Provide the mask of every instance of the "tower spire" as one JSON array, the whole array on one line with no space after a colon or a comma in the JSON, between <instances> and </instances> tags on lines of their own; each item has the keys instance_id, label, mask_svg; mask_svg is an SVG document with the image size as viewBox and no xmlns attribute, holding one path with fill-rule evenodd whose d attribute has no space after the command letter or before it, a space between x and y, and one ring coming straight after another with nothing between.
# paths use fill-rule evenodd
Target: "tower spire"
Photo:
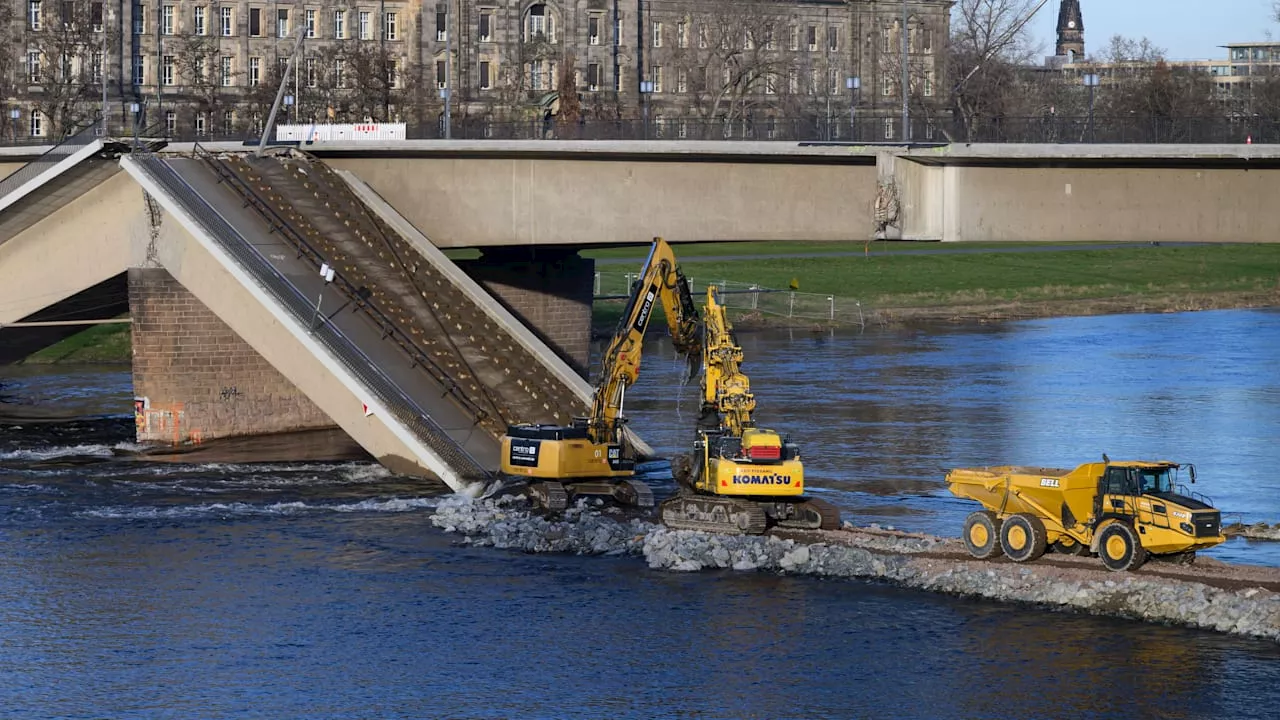
<instances>
[{"instance_id":1,"label":"tower spire","mask_svg":"<svg viewBox=\"0 0 1280 720\"><path fill-rule=\"evenodd\" d=\"M1055 54L1060 57L1066 57L1068 62L1076 62L1084 59L1085 50L1083 18L1079 0L1062 0L1060 7L1057 29L1058 36Z\"/></svg>"}]
</instances>

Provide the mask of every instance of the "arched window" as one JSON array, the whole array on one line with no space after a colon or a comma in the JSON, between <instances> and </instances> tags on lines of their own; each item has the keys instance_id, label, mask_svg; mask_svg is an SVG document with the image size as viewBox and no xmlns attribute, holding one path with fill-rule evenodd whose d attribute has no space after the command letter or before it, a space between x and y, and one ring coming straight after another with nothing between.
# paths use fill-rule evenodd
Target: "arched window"
<instances>
[{"instance_id":1,"label":"arched window","mask_svg":"<svg viewBox=\"0 0 1280 720\"><path fill-rule=\"evenodd\" d=\"M546 4L539 3L530 6L527 12L523 26L525 42L535 42L542 41L554 44L557 40L555 16L553 12Z\"/></svg>"}]
</instances>

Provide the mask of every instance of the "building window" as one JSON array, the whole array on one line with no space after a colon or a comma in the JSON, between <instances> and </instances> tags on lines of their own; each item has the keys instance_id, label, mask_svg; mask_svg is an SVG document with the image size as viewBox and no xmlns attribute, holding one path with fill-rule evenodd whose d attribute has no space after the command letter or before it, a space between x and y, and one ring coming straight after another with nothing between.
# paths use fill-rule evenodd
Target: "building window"
<instances>
[{"instance_id":1,"label":"building window","mask_svg":"<svg viewBox=\"0 0 1280 720\"><path fill-rule=\"evenodd\" d=\"M261 8L250 8L249 13L249 35L252 37L260 37L262 34L262 24L261 20L262 12Z\"/></svg>"},{"instance_id":2,"label":"building window","mask_svg":"<svg viewBox=\"0 0 1280 720\"><path fill-rule=\"evenodd\" d=\"M305 72L306 86L310 88L314 88L318 86L318 82L316 58L312 57L305 58Z\"/></svg>"},{"instance_id":3,"label":"building window","mask_svg":"<svg viewBox=\"0 0 1280 720\"><path fill-rule=\"evenodd\" d=\"M492 10L481 10L479 14L479 41L484 42L493 42L493 20L494 14Z\"/></svg>"},{"instance_id":4,"label":"building window","mask_svg":"<svg viewBox=\"0 0 1280 720\"><path fill-rule=\"evenodd\" d=\"M438 89L443 89L447 87L447 64L445 60L437 60L435 64L435 74L436 84Z\"/></svg>"},{"instance_id":5,"label":"building window","mask_svg":"<svg viewBox=\"0 0 1280 720\"><path fill-rule=\"evenodd\" d=\"M139 54L135 54L132 59L133 61L133 76L132 80L134 85L141 85L145 84L145 58Z\"/></svg>"},{"instance_id":6,"label":"building window","mask_svg":"<svg viewBox=\"0 0 1280 720\"><path fill-rule=\"evenodd\" d=\"M92 2L90 8L90 22L93 32L99 33L104 31L104 14L102 2Z\"/></svg>"},{"instance_id":7,"label":"building window","mask_svg":"<svg viewBox=\"0 0 1280 720\"><path fill-rule=\"evenodd\" d=\"M688 93L688 73L686 69L680 68L677 73L677 81L676 92L681 93Z\"/></svg>"},{"instance_id":8,"label":"building window","mask_svg":"<svg viewBox=\"0 0 1280 720\"><path fill-rule=\"evenodd\" d=\"M222 125L224 133L229 134L234 131L235 123L235 115L233 110L225 110L222 115Z\"/></svg>"},{"instance_id":9,"label":"building window","mask_svg":"<svg viewBox=\"0 0 1280 720\"><path fill-rule=\"evenodd\" d=\"M384 14L384 26L385 40L394 41L398 40L398 13L392 12L388 12Z\"/></svg>"},{"instance_id":10,"label":"building window","mask_svg":"<svg viewBox=\"0 0 1280 720\"><path fill-rule=\"evenodd\" d=\"M233 85L233 57L229 56L221 56L220 79L221 86L228 87Z\"/></svg>"},{"instance_id":11,"label":"building window","mask_svg":"<svg viewBox=\"0 0 1280 720\"><path fill-rule=\"evenodd\" d=\"M663 41L663 23L661 22L655 21L651 23L651 32L652 46L655 48L661 48Z\"/></svg>"},{"instance_id":12,"label":"building window","mask_svg":"<svg viewBox=\"0 0 1280 720\"><path fill-rule=\"evenodd\" d=\"M601 67L599 63L589 63L587 67L587 90L594 92L599 90L601 74Z\"/></svg>"},{"instance_id":13,"label":"building window","mask_svg":"<svg viewBox=\"0 0 1280 720\"><path fill-rule=\"evenodd\" d=\"M33 110L30 115L29 131L32 137L43 137L45 133L44 131L43 114L37 110Z\"/></svg>"},{"instance_id":14,"label":"building window","mask_svg":"<svg viewBox=\"0 0 1280 720\"><path fill-rule=\"evenodd\" d=\"M362 40L373 40L371 18L371 13L368 11L359 11L358 16L358 37Z\"/></svg>"},{"instance_id":15,"label":"building window","mask_svg":"<svg viewBox=\"0 0 1280 720\"><path fill-rule=\"evenodd\" d=\"M542 90L543 86L544 64L542 60L533 60L529 65L529 77L531 90Z\"/></svg>"},{"instance_id":16,"label":"building window","mask_svg":"<svg viewBox=\"0 0 1280 720\"><path fill-rule=\"evenodd\" d=\"M344 88L347 86L346 59L339 58L334 60L334 85L339 88Z\"/></svg>"},{"instance_id":17,"label":"building window","mask_svg":"<svg viewBox=\"0 0 1280 720\"><path fill-rule=\"evenodd\" d=\"M796 52L799 48L799 27L791 24L788 28L789 38L789 49Z\"/></svg>"},{"instance_id":18,"label":"building window","mask_svg":"<svg viewBox=\"0 0 1280 720\"><path fill-rule=\"evenodd\" d=\"M220 36L229 37L233 35L234 27L233 8L227 7L220 7L219 11L220 15Z\"/></svg>"},{"instance_id":19,"label":"building window","mask_svg":"<svg viewBox=\"0 0 1280 720\"><path fill-rule=\"evenodd\" d=\"M885 118L883 124L884 140L892 140L896 137L894 120L890 118Z\"/></svg>"},{"instance_id":20,"label":"building window","mask_svg":"<svg viewBox=\"0 0 1280 720\"><path fill-rule=\"evenodd\" d=\"M192 83L201 84L205 81L206 75L206 70L205 57L201 55L193 56L192 71Z\"/></svg>"},{"instance_id":21,"label":"building window","mask_svg":"<svg viewBox=\"0 0 1280 720\"><path fill-rule=\"evenodd\" d=\"M194 124L195 132L197 136L203 136L207 135L207 114L202 112L196 114Z\"/></svg>"},{"instance_id":22,"label":"building window","mask_svg":"<svg viewBox=\"0 0 1280 720\"><path fill-rule=\"evenodd\" d=\"M386 66L386 81L389 87L394 88L400 88L399 80L398 63L398 59L388 59Z\"/></svg>"},{"instance_id":23,"label":"building window","mask_svg":"<svg viewBox=\"0 0 1280 720\"><path fill-rule=\"evenodd\" d=\"M776 49L776 43L774 29L772 26L764 28L765 42L765 49L771 51Z\"/></svg>"},{"instance_id":24,"label":"building window","mask_svg":"<svg viewBox=\"0 0 1280 720\"><path fill-rule=\"evenodd\" d=\"M699 24L698 31L698 45L699 49L704 49L708 48L709 44L708 30L705 24Z\"/></svg>"},{"instance_id":25,"label":"building window","mask_svg":"<svg viewBox=\"0 0 1280 720\"><path fill-rule=\"evenodd\" d=\"M664 70L662 66L658 66L654 65L651 70L653 83L653 93L659 93L663 92L663 88Z\"/></svg>"},{"instance_id":26,"label":"building window","mask_svg":"<svg viewBox=\"0 0 1280 720\"><path fill-rule=\"evenodd\" d=\"M933 53L933 42L934 32L932 28L925 28L922 32L922 41L924 53L929 54Z\"/></svg>"},{"instance_id":27,"label":"building window","mask_svg":"<svg viewBox=\"0 0 1280 720\"><path fill-rule=\"evenodd\" d=\"M27 55L27 74L29 84L39 84L41 76L41 57L39 51L30 51Z\"/></svg>"},{"instance_id":28,"label":"building window","mask_svg":"<svg viewBox=\"0 0 1280 720\"><path fill-rule=\"evenodd\" d=\"M437 42L443 42L447 41L447 13L443 10L437 10L435 14L436 38Z\"/></svg>"},{"instance_id":29,"label":"building window","mask_svg":"<svg viewBox=\"0 0 1280 720\"><path fill-rule=\"evenodd\" d=\"M753 33L750 29L743 32L743 50L753 50L755 45Z\"/></svg>"},{"instance_id":30,"label":"building window","mask_svg":"<svg viewBox=\"0 0 1280 720\"><path fill-rule=\"evenodd\" d=\"M688 23L685 21L678 22L676 27L677 43L677 47L681 49L686 49L688 46Z\"/></svg>"},{"instance_id":31,"label":"building window","mask_svg":"<svg viewBox=\"0 0 1280 720\"><path fill-rule=\"evenodd\" d=\"M492 80L491 65L489 61L481 61L479 64L479 89L486 90L492 88Z\"/></svg>"},{"instance_id":32,"label":"building window","mask_svg":"<svg viewBox=\"0 0 1280 720\"><path fill-rule=\"evenodd\" d=\"M333 14L334 30L334 35L335 39L346 39L345 14L346 10L335 10Z\"/></svg>"},{"instance_id":33,"label":"building window","mask_svg":"<svg viewBox=\"0 0 1280 720\"><path fill-rule=\"evenodd\" d=\"M198 36L202 36L206 35L206 8L202 6L198 6L193 9L193 26L194 34Z\"/></svg>"},{"instance_id":34,"label":"building window","mask_svg":"<svg viewBox=\"0 0 1280 720\"><path fill-rule=\"evenodd\" d=\"M175 111L166 111L165 116L166 133L169 137L176 133L177 116Z\"/></svg>"},{"instance_id":35,"label":"building window","mask_svg":"<svg viewBox=\"0 0 1280 720\"><path fill-rule=\"evenodd\" d=\"M171 86L175 84L175 57L171 55L165 55L162 59L162 85Z\"/></svg>"},{"instance_id":36,"label":"building window","mask_svg":"<svg viewBox=\"0 0 1280 720\"><path fill-rule=\"evenodd\" d=\"M892 96L894 93L894 78L887 74L883 74L881 80L882 96Z\"/></svg>"},{"instance_id":37,"label":"building window","mask_svg":"<svg viewBox=\"0 0 1280 720\"><path fill-rule=\"evenodd\" d=\"M30 0L28 7L28 22L29 28L33 31L41 31L42 25L41 0Z\"/></svg>"},{"instance_id":38,"label":"building window","mask_svg":"<svg viewBox=\"0 0 1280 720\"><path fill-rule=\"evenodd\" d=\"M818 47L817 32L817 25L808 25L806 34L808 51L813 52L817 51Z\"/></svg>"},{"instance_id":39,"label":"building window","mask_svg":"<svg viewBox=\"0 0 1280 720\"><path fill-rule=\"evenodd\" d=\"M164 5L162 8L162 14L161 31L163 35L174 35L174 30L175 8L171 5Z\"/></svg>"},{"instance_id":40,"label":"building window","mask_svg":"<svg viewBox=\"0 0 1280 720\"><path fill-rule=\"evenodd\" d=\"M925 73L923 81L923 95L926 97L932 97L934 94L934 83L932 70Z\"/></svg>"},{"instance_id":41,"label":"building window","mask_svg":"<svg viewBox=\"0 0 1280 720\"><path fill-rule=\"evenodd\" d=\"M836 52L839 48L839 28L835 26L829 26L827 29L827 49L831 52Z\"/></svg>"},{"instance_id":42,"label":"building window","mask_svg":"<svg viewBox=\"0 0 1280 720\"><path fill-rule=\"evenodd\" d=\"M133 30L134 34L145 34L146 30L146 6L136 3L133 6Z\"/></svg>"},{"instance_id":43,"label":"building window","mask_svg":"<svg viewBox=\"0 0 1280 720\"><path fill-rule=\"evenodd\" d=\"M600 34L601 16L597 15L590 15L588 18L588 44L595 46L600 45L601 39Z\"/></svg>"},{"instance_id":44,"label":"building window","mask_svg":"<svg viewBox=\"0 0 1280 720\"><path fill-rule=\"evenodd\" d=\"M525 21L525 42L533 42L543 40L550 43L556 43L554 16L547 9L546 4L537 4L530 7Z\"/></svg>"},{"instance_id":45,"label":"building window","mask_svg":"<svg viewBox=\"0 0 1280 720\"><path fill-rule=\"evenodd\" d=\"M288 9L277 9L277 38L287 38L290 34L290 14Z\"/></svg>"},{"instance_id":46,"label":"building window","mask_svg":"<svg viewBox=\"0 0 1280 720\"><path fill-rule=\"evenodd\" d=\"M774 95L777 91L777 79L775 73L769 72L764 74L765 88L765 93L768 95Z\"/></svg>"},{"instance_id":47,"label":"building window","mask_svg":"<svg viewBox=\"0 0 1280 720\"><path fill-rule=\"evenodd\" d=\"M306 37L309 39L313 39L317 37L317 11L313 9L305 9Z\"/></svg>"},{"instance_id":48,"label":"building window","mask_svg":"<svg viewBox=\"0 0 1280 720\"><path fill-rule=\"evenodd\" d=\"M261 79L261 59L254 57L249 59L249 86L259 86Z\"/></svg>"},{"instance_id":49,"label":"building window","mask_svg":"<svg viewBox=\"0 0 1280 720\"><path fill-rule=\"evenodd\" d=\"M794 69L789 69L787 79L788 89L788 93L794 95L799 94L799 73Z\"/></svg>"},{"instance_id":50,"label":"building window","mask_svg":"<svg viewBox=\"0 0 1280 720\"><path fill-rule=\"evenodd\" d=\"M99 51L94 51L91 56L91 83L101 83L103 80L103 54Z\"/></svg>"}]
</instances>

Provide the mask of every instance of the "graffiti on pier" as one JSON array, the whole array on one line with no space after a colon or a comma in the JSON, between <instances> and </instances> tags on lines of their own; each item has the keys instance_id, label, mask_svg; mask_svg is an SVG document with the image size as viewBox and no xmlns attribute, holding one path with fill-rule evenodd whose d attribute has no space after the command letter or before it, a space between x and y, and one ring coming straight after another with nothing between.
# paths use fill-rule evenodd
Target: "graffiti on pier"
<instances>
[{"instance_id":1,"label":"graffiti on pier","mask_svg":"<svg viewBox=\"0 0 1280 720\"><path fill-rule=\"evenodd\" d=\"M236 386L225 386L221 388L220 396L221 400L225 402L238 399L242 397L242 394Z\"/></svg>"}]
</instances>

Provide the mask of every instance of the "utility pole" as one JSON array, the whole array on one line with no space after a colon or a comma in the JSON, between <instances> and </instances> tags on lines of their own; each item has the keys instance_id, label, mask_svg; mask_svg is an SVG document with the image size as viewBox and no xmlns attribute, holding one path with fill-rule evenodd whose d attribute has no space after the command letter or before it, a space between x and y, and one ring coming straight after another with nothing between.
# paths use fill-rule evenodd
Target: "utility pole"
<instances>
[{"instance_id":1,"label":"utility pole","mask_svg":"<svg viewBox=\"0 0 1280 720\"><path fill-rule=\"evenodd\" d=\"M902 27L902 119L903 126L902 137L904 144L911 141L909 97L909 29L908 25L909 15L907 0L903 0Z\"/></svg>"}]
</instances>

